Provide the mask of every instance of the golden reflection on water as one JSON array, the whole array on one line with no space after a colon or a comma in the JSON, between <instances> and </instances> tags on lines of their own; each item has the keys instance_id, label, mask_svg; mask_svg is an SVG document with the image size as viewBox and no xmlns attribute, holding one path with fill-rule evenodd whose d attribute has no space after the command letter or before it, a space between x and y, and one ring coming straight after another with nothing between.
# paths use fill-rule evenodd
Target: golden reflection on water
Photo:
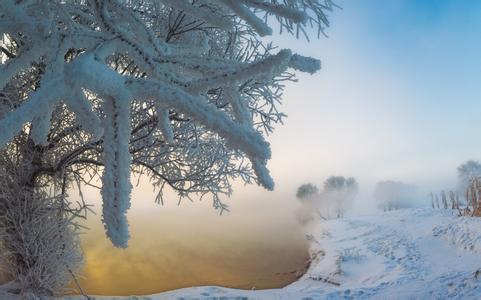
<instances>
[{"instance_id":1,"label":"golden reflection on water","mask_svg":"<svg viewBox=\"0 0 481 300\"><path fill-rule=\"evenodd\" d=\"M151 294L184 287L204 285L215 285L247 289L255 288L260 289L285 286L296 279L304 269L308 257L307 246L302 232L293 220L269 217L262 213L231 213L225 216L219 217L208 208L208 214L203 206L185 210L181 208L176 210L163 209L150 202L147 209L131 209L129 216L132 237L126 250L114 248L105 237L99 214L90 218L88 223L90 228L82 237L86 263L80 283L85 293L99 295L114 295Z\"/></svg>"}]
</instances>

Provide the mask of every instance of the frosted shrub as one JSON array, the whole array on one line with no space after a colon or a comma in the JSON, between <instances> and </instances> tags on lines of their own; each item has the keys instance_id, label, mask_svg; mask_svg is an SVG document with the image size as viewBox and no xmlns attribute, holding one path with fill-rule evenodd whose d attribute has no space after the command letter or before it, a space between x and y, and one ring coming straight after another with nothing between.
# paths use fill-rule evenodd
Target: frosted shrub
<instances>
[{"instance_id":1,"label":"frosted shrub","mask_svg":"<svg viewBox=\"0 0 481 300\"><path fill-rule=\"evenodd\" d=\"M82 262L80 245L71 220L71 215L67 213L62 200L58 197L51 197L44 192L36 191L19 185L19 178L10 171L7 177L4 170L0 180L0 267L16 280L18 291L23 294L52 295L63 291L64 286L71 281L73 274L79 270Z\"/></svg>"}]
</instances>

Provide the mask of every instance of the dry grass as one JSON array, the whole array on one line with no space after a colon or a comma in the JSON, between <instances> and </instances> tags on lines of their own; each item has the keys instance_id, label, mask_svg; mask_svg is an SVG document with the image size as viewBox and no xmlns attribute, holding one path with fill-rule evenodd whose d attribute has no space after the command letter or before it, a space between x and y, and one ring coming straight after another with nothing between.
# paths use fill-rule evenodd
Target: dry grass
<instances>
[{"instance_id":1,"label":"dry grass","mask_svg":"<svg viewBox=\"0 0 481 300\"><path fill-rule=\"evenodd\" d=\"M441 190L440 199L437 194L430 193L431 203L432 208L438 208L458 210L460 216L481 217L481 177L476 177L471 179L469 186L466 189L464 195L464 203L461 202L458 194L452 191L446 192Z\"/></svg>"},{"instance_id":2,"label":"dry grass","mask_svg":"<svg viewBox=\"0 0 481 300\"><path fill-rule=\"evenodd\" d=\"M467 205L463 212L464 212L463 215L468 215L472 216L481 217L481 178L477 177L479 178L474 178L472 179L470 184L466 190L465 196Z\"/></svg>"}]
</instances>

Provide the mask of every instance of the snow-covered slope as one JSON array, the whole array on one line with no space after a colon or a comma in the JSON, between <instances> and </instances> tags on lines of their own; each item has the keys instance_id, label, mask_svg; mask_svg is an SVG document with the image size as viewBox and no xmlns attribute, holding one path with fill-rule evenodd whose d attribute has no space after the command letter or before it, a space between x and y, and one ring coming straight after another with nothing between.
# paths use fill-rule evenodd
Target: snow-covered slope
<instances>
[{"instance_id":1,"label":"snow-covered slope","mask_svg":"<svg viewBox=\"0 0 481 300\"><path fill-rule=\"evenodd\" d=\"M122 297L126 299L309 299L443 299L449 298L470 299L481 299L481 218L458 217L451 211L424 209L409 209L368 216L352 217L322 222L312 236L312 253L318 253L307 273L298 281L282 289L247 291L216 287L199 287L182 289L150 296L132 297ZM98 297L98 299L115 299L111 297Z\"/></svg>"}]
</instances>

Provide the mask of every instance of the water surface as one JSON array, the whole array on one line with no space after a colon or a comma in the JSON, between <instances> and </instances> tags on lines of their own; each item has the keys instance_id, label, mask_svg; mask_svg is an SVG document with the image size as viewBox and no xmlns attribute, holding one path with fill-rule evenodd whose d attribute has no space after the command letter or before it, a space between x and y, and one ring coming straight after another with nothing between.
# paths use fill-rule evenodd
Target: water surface
<instances>
[{"instance_id":1,"label":"water surface","mask_svg":"<svg viewBox=\"0 0 481 300\"><path fill-rule=\"evenodd\" d=\"M220 217L209 207L209 203L188 203L179 207L173 205L164 207L154 204L150 194L141 193L134 196L133 206L129 213L132 237L127 250L114 248L105 237L99 215L90 216L88 223L91 229L82 238L86 262L80 283L85 293L100 295L115 295L150 294L185 287L205 285L215 285L246 289L260 289L282 287L292 282L304 272L308 256L307 245L301 229L292 216L291 209L280 206L268 207L269 200L265 200L260 206L250 207L250 200L232 208L232 212ZM95 210L100 210L100 206L97 202Z\"/></svg>"}]
</instances>

